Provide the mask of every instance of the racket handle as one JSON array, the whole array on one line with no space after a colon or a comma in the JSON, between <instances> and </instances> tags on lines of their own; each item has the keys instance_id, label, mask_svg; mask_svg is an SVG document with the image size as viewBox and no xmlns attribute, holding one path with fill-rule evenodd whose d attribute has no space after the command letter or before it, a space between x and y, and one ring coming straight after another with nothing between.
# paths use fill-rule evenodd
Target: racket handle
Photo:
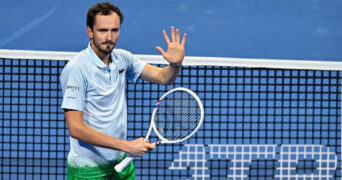
<instances>
[{"instance_id":1,"label":"racket handle","mask_svg":"<svg viewBox=\"0 0 342 180\"><path fill-rule=\"evenodd\" d=\"M114 167L115 171L119 173L123 171L134 159L133 157L127 157L118 164Z\"/></svg>"}]
</instances>

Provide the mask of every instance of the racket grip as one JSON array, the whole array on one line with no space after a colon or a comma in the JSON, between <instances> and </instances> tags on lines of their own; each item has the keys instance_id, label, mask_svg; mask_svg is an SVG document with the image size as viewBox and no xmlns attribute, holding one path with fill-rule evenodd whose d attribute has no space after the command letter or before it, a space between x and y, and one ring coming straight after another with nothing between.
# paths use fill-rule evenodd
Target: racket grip
<instances>
[{"instance_id":1,"label":"racket grip","mask_svg":"<svg viewBox=\"0 0 342 180\"><path fill-rule=\"evenodd\" d=\"M119 173L123 171L134 159L133 157L127 157L118 164L114 167L115 171Z\"/></svg>"}]
</instances>

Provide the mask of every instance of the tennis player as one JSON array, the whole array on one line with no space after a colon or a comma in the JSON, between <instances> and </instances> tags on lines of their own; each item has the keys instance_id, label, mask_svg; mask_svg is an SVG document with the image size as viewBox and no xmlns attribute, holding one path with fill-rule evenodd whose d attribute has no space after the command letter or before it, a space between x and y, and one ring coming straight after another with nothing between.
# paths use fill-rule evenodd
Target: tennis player
<instances>
[{"instance_id":1,"label":"tennis player","mask_svg":"<svg viewBox=\"0 0 342 180\"><path fill-rule=\"evenodd\" d=\"M171 40L164 30L163 33L164 38L168 47L166 52L159 46L155 47L170 64L162 68L147 64L126 50L118 49L114 49L120 34L120 27L123 21L123 16L119 8L107 2L103 3L99 3L90 8L87 14L87 33L90 39L89 46L68 62L62 72L60 79L63 92L63 96L62 107L65 112L65 117L68 127L70 135L70 151L68 157L68 179L135 179L135 172L133 162L121 173L116 173L112 168L118 163L128 154L135 156L143 156L145 152L155 149L155 145L146 142L141 138L131 141L126 140L127 130L127 108L125 92L126 80L134 82L139 78L163 85L169 85L173 83L178 76L185 53L184 46L186 38L186 34L183 35L182 40L178 29L171 27Z\"/></svg>"}]
</instances>

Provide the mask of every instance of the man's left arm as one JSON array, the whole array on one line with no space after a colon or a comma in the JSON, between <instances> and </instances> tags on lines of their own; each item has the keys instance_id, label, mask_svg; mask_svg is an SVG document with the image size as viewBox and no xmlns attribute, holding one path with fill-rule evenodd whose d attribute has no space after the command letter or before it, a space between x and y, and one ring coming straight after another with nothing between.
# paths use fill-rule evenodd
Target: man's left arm
<instances>
[{"instance_id":1,"label":"man's left arm","mask_svg":"<svg viewBox=\"0 0 342 180\"><path fill-rule=\"evenodd\" d=\"M182 39L181 41L180 36L179 29L175 30L173 26L171 28L171 41L164 30L163 35L165 40L168 47L167 51L165 52L161 47L157 46L156 48L161 54L169 63L169 65L162 68L148 64L145 66L141 74L141 78L152 82L165 85L169 85L173 83L174 83L180 72L182 67L182 62L184 58L185 54L185 50L184 46L186 39L186 34L184 34Z\"/></svg>"}]
</instances>

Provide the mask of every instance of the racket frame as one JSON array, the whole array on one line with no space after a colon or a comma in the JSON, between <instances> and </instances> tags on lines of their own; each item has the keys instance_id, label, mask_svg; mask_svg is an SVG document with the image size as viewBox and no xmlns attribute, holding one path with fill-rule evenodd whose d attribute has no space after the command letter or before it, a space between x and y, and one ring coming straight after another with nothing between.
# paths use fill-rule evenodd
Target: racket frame
<instances>
[{"instance_id":1,"label":"racket frame","mask_svg":"<svg viewBox=\"0 0 342 180\"><path fill-rule=\"evenodd\" d=\"M155 133L160 140L161 141L157 141L155 144L174 143L178 143L184 141L188 139L197 132L203 122L204 118L204 110L203 105L199 97L194 92L189 89L181 87L177 87L179 88L175 88L167 92L160 98L156 104L152 114L151 121L151 123L147 134L145 138L145 141L147 141L151 133L152 129L153 129ZM181 139L172 141L166 139L160 134L155 125L154 119L156 114L158 110L159 104L163 101L165 97L171 93L175 92L173 91L184 91L188 93L194 97L198 104L200 109L201 115L200 113L200 118L199 122L194 130L187 136Z\"/></svg>"},{"instance_id":2,"label":"racket frame","mask_svg":"<svg viewBox=\"0 0 342 180\"><path fill-rule=\"evenodd\" d=\"M152 114L150 125L149 129L145 138L144 141L147 141L153 129L155 133L157 136L161 141L156 142L155 144L172 143L176 143L181 142L188 139L189 138L197 132L203 122L204 118L204 109L200 99L199 98L194 92L189 89L181 87L179 87L171 90L167 92L160 98L156 104ZM155 115L158 109L158 106L163 100L166 96L175 91L185 91L192 95L196 100L200 108L201 113L199 122L196 127L195 130L186 137L179 140L171 141L168 140L163 137L158 131L155 125L154 120ZM128 156L121 162L114 167L114 168L118 173L122 172L124 168L126 168L129 164L131 162L134 160L134 156Z\"/></svg>"}]
</instances>

